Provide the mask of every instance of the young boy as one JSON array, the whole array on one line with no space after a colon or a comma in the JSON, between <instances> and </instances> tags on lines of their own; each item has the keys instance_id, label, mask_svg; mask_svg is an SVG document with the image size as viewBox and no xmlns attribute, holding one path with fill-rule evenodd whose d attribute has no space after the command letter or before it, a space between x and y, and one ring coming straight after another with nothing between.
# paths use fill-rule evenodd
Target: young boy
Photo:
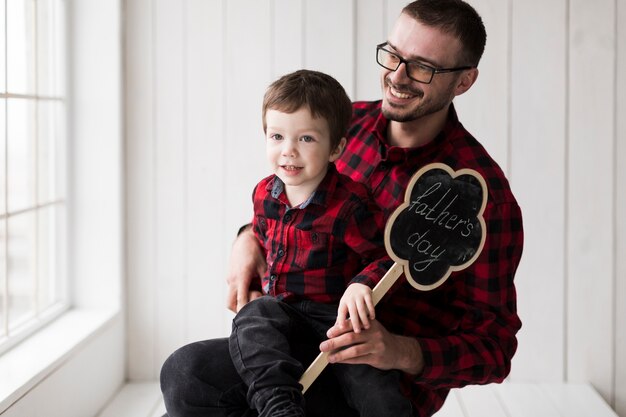
<instances>
[{"instance_id":1,"label":"young boy","mask_svg":"<svg viewBox=\"0 0 626 417\"><path fill-rule=\"evenodd\" d=\"M250 407L257 410L260 416L305 416L304 405L299 380L304 370L303 364L291 355L290 343L309 342L315 348L325 339L328 328L349 318L356 333L368 328L375 314L370 292L391 265L383 244L384 215L370 197L365 187L338 173L333 163L340 155L346 143L345 134L352 115L352 103L341 86L333 77L314 71L302 70L284 76L269 86L263 101L263 126L266 136L266 153L274 174L260 181L253 193L254 211L253 230L265 252L268 270L261 280L262 292L266 295L245 305L235 317L229 347L234 365L248 388L247 399ZM411 415L411 403L399 392L399 371L382 371L366 365L332 365L348 403L362 415L403 417Z\"/></svg>"}]
</instances>

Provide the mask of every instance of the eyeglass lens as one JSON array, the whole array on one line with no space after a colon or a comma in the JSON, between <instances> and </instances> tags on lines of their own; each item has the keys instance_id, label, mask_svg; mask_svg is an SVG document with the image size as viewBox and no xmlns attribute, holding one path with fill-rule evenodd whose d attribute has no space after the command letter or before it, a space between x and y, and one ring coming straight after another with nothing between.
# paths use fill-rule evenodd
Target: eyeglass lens
<instances>
[{"instance_id":1,"label":"eyeglass lens","mask_svg":"<svg viewBox=\"0 0 626 417\"><path fill-rule=\"evenodd\" d=\"M429 83L433 75L433 69L418 63L404 61L407 75L418 82ZM382 48L378 48L377 56L377 60L379 64L389 70L396 71L403 61L400 57Z\"/></svg>"}]
</instances>

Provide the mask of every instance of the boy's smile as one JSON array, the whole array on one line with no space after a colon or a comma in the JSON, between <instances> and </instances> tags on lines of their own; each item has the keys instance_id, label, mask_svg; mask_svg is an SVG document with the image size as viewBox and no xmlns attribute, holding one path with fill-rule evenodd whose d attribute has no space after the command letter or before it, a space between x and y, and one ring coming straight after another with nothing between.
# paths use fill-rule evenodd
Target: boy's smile
<instances>
[{"instance_id":1,"label":"boy's smile","mask_svg":"<svg viewBox=\"0 0 626 417\"><path fill-rule=\"evenodd\" d=\"M280 168L286 171L286 175L297 175L300 171L302 168L303 167L298 167L291 165L284 165Z\"/></svg>"}]
</instances>

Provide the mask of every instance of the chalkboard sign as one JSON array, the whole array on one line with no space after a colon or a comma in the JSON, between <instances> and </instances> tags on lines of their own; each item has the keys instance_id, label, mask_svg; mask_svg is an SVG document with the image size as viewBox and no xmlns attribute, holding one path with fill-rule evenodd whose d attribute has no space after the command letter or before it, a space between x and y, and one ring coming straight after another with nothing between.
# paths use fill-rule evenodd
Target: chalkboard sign
<instances>
[{"instance_id":1,"label":"chalkboard sign","mask_svg":"<svg viewBox=\"0 0 626 417\"><path fill-rule=\"evenodd\" d=\"M455 172L447 165L436 163L425 166L412 177L405 194L405 201L394 212L388 221L385 233L385 244L389 255L397 263L403 266L406 277L415 288L422 290L431 290L442 284L453 271L462 270L474 262L482 249L486 236L483 215L487 199L487 188L484 180L475 170L463 169Z\"/></svg>"},{"instance_id":2,"label":"chalkboard sign","mask_svg":"<svg viewBox=\"0 0 626 417\"><path fill-rule=\"evenodd\" d=\"M465 269L475 261L483 248L486 236L486 228L483 214L487 199L487 185L479 173L470 169L453 170L445 164L433 163L422 168L412 177L405 193L405 200L393 213L387 222L385 232L385 244L388 254L396 262L389 270L373 290L372 299L375 306L404 272L408 281L413 287L424 291L431 290L441 285L452 272ZM319 375L328 363L328 353L321 353L311 364L299 381L305 392Z\"/></svg>"}]
</instances>

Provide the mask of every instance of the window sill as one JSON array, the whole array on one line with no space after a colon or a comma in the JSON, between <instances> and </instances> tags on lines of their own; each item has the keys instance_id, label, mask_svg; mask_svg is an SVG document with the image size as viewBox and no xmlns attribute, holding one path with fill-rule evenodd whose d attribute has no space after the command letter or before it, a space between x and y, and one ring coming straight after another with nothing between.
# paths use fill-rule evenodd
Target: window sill
<instances>
[{"instance_id":1,"label":"window sill","mask_svg":"<svg viewBox=\"0 0 626 417\"><path fill-rule=\"evenodd\" d=\"M53 372L66 362L84 346L112 325L120 315L119 309L78 309L69 311L47 326L7 352L0 357L0 414L25 395Z\"/></svg>"}]
</instances>

